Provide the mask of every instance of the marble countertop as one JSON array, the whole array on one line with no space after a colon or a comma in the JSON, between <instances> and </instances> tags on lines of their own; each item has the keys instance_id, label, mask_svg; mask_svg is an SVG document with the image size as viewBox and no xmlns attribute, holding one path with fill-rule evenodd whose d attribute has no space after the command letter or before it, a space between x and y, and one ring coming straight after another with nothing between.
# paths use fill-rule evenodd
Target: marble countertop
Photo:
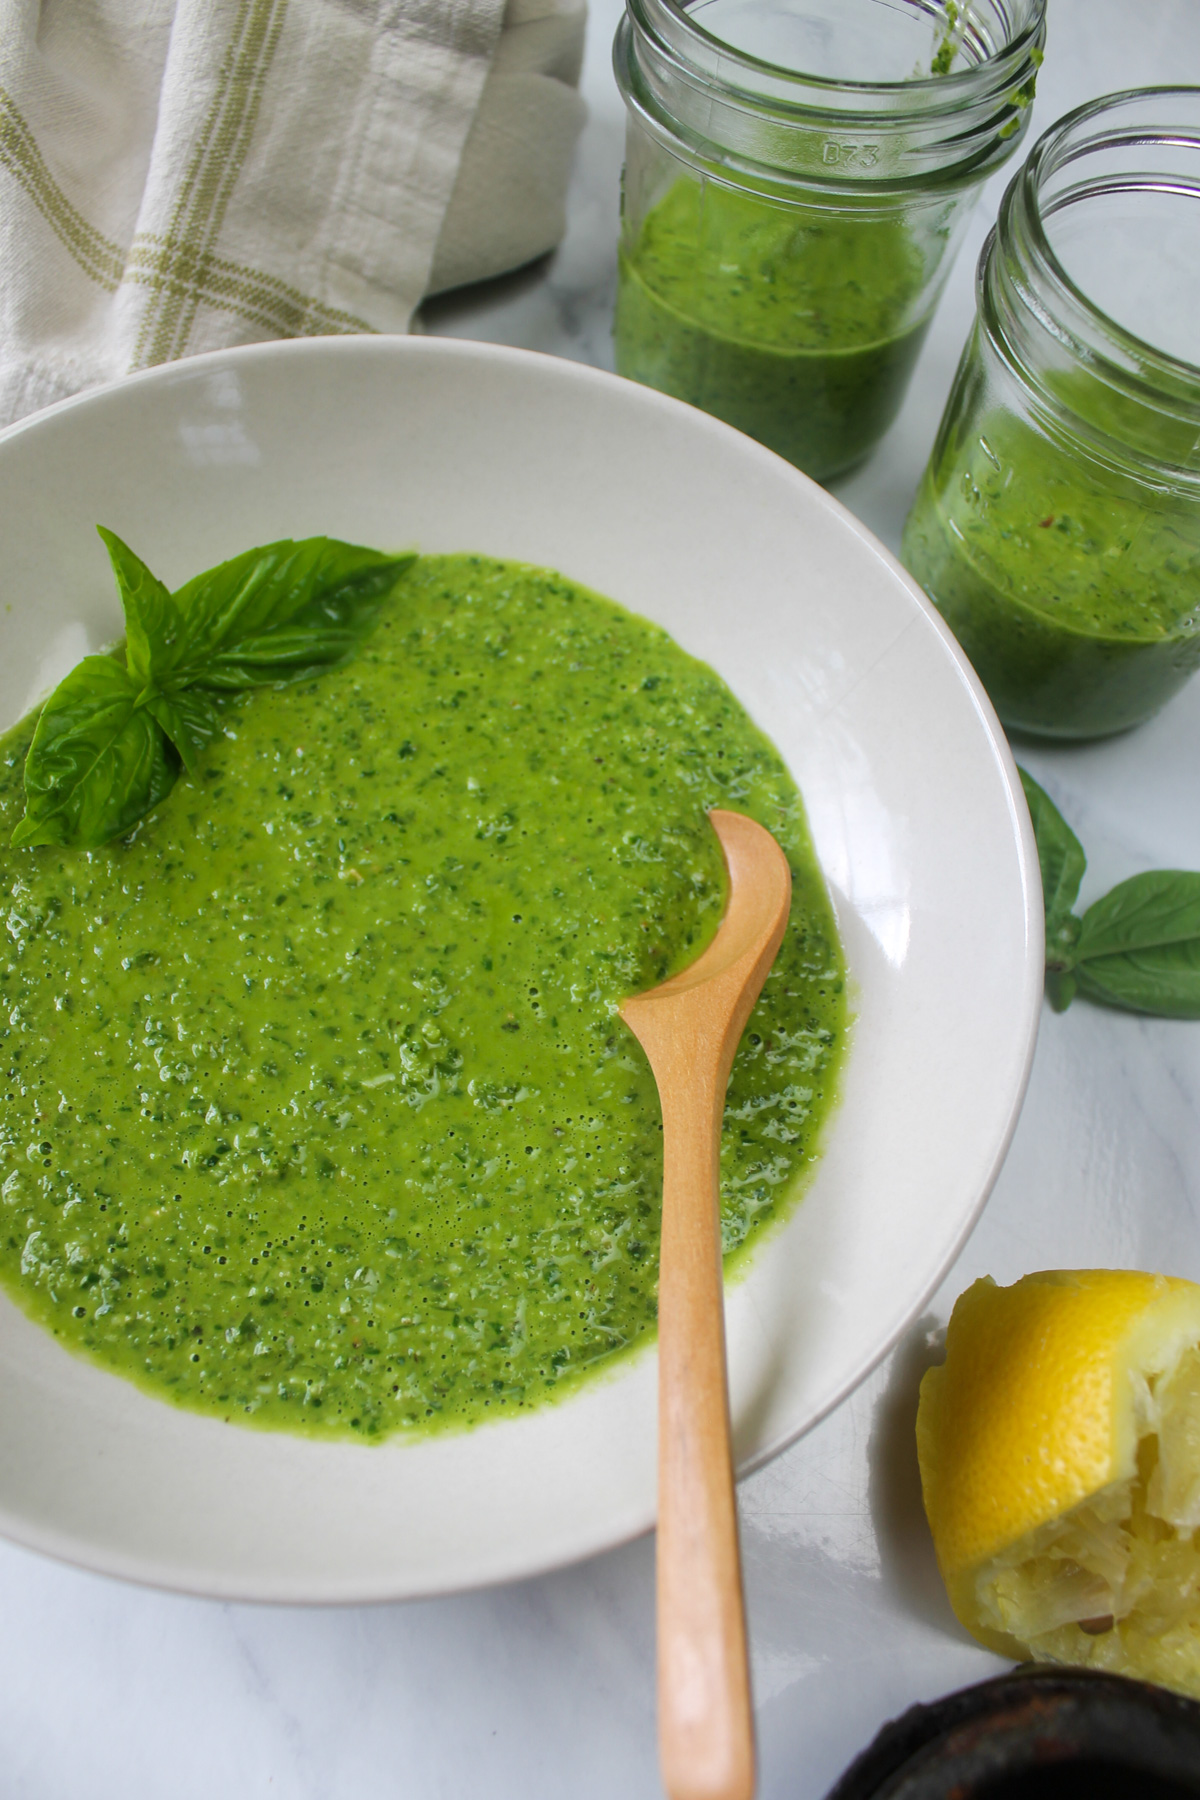
<instances>
[{"instance_id":1,"label":"marble countertop","mask_svg":"<svg viewBox=\"0 0 1200 1800\"><path fill-rule=\"evenodd\" d=\"M396 1607L289 1610L218 1604L133 1589L0 1544L0 1792L9 1800L46 1800L86 1792L90 1800L469 1800L651 1800L657 1793L653 1685L653 1542L645 1539L578 1566L509 1588ZM1009 1157L981 1222L940 1291L888 1360L836 1412L739 1489L764 1800L817 1800L886 1717L1003 1668L956 1625L938 1579L921 1509L912 1430L917 1384L957 1294L983 1272L1005 1282L1046 1267L1133 1266L1200 1278L1200 1025L1109 1014L1080 1002L1062 1017L1045 1010L1029 1093ZM556 257L520 275L427 306L428 331L512 343L608 366L623 116L608 60L619 0L592 0L584 87L591 111L572 188L568 237ZM1022 758L1060 803L1090 853L1084 902L1126 875L1154 866L1200 867L1200 681L1133 736L1078 749L1021 748ZM1035 135L1075 104L1119 88L1200 78L1200 4L1195 0L1050 0L1049 46L1036 104ZM898 421L871 463L835 491L892 548L896 547L972 314L974 261L1005 181L986 189Z\"/></svg>"}]
</instances>

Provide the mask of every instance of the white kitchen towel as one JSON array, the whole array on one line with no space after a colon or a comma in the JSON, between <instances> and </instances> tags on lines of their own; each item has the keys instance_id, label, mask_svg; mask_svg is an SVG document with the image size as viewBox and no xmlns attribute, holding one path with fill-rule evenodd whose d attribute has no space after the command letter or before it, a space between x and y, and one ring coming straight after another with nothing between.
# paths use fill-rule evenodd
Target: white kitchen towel
<instances>
[{"instance_id":1,"label":"white kitchen towel","mask_svg":"<svg viewBox=\"0 0 1200 1800\"><path fill-rule=\"evenodd\" d=\"M553 246L563 229L566 180L583 109L576 91L584 25L580 0L414 0L0 0L0 424L132 370L213 348L277 337L370 331L403 332L424 294L516 266Z\"/></svg>"}]
</instances>

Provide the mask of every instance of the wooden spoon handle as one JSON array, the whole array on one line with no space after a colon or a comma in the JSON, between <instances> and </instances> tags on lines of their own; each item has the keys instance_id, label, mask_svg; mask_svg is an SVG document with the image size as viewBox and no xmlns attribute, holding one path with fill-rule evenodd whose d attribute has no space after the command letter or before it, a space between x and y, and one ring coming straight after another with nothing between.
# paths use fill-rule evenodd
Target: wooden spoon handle
<instances>
[{"instance_id":1,"label":"wooden spoon handle","mask_svg":"<svg viewBox=\"0 0 1200 1800\"><path fill-rule=\"evenodd\" d=\"M727 1395L718 1183L719 1142L726 1069L693 1067L690 1081L675 1083L664 1103L664 1183L659 1315L659 1505L657 1565L659 1743L663 1780L671 1800L751 1800L755 1786L754 1740Z\"/></svg>"},{"instance_id":2,"label":"wooden spoon handle","mask_svg":"<svg viewBox=\"0 0 1200 1800\"><path fill-rule=\"evenodd\" d=\"M659 1526L658 1534L659 1734L663 1777L671 1800L752 1800L755 1783L753 1728L732 1466L725 1354L718 1176L719 1144L726 1086L739 1039L781 942L789 914L791 879L786 856L767 830L745 816L716 808L709 816L724 851L730 882L726 911L715 937L693 964L657 987L624 1002L622 1017L643 1046L655 1075L664 1119L664 1186L659 1288Z\"/></svg>"}]
</instances>

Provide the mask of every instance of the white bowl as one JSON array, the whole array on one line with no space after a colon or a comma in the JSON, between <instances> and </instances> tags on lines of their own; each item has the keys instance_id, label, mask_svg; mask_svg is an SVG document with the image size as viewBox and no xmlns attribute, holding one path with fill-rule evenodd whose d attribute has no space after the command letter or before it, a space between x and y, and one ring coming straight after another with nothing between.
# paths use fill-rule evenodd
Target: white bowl
<instances>
[{"instance_id":1,"label":"white bowl","mask_svg":"<svg viewBox=\"0 0 1200 1800\"><path fill-rule=\"evenodd\" d=\"M577 365L502 348L444 340L347 338L262 345L171 364L49 411L0 437L0 721L11 723L85 652L119 635L121 619L94 524L116 529L171 585L257 542L322 532L371 545L479 551L551 566L665 625L686 649L713 664L783 753L803 792L852 971L857 1017L839 1106L811 1189L729 1290L727 1308L737 1455L744 1471L774 1454L847 1394L902 1332L954 1259L996 1176L1019 1110L1034 1044L1042 975L1041 889L1028 819L1005 740L975 677L921 593L871 535L821 489L746 437L657 393ZM607 1547L652 1525L655 1506L655 1356L642 1354L558 1405L457 1436L365 1447L257 1432L179 1410L76 1357L0 1298L0 1529L14 1539L95 1569L204 1594L291 1601L355 1601L434 1593L528 1574Z\"/></svg>"}]
</instances>

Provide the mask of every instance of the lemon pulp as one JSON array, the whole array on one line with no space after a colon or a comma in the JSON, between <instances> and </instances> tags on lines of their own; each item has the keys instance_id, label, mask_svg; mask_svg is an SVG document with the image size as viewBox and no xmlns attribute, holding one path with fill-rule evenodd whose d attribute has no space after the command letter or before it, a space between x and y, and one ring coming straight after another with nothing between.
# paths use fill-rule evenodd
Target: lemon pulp
<instances>
[{"instance_id":1,"label":"lemon pulp","mask_svg":"<svg viewBox=\"0 0 1200 1800\"><path fill-rule=\"evenodd\" d=\"M999 1653L1135 1674L1200 1697L1200 1286L1131 1272L1031 1275L1007 1290L982 1281L959 1300L948 1336L946 1364L925 1376L917 1435L926 1504L942 1571L956 1613L977 1638Z\"/></svg>"}]
</instances>

